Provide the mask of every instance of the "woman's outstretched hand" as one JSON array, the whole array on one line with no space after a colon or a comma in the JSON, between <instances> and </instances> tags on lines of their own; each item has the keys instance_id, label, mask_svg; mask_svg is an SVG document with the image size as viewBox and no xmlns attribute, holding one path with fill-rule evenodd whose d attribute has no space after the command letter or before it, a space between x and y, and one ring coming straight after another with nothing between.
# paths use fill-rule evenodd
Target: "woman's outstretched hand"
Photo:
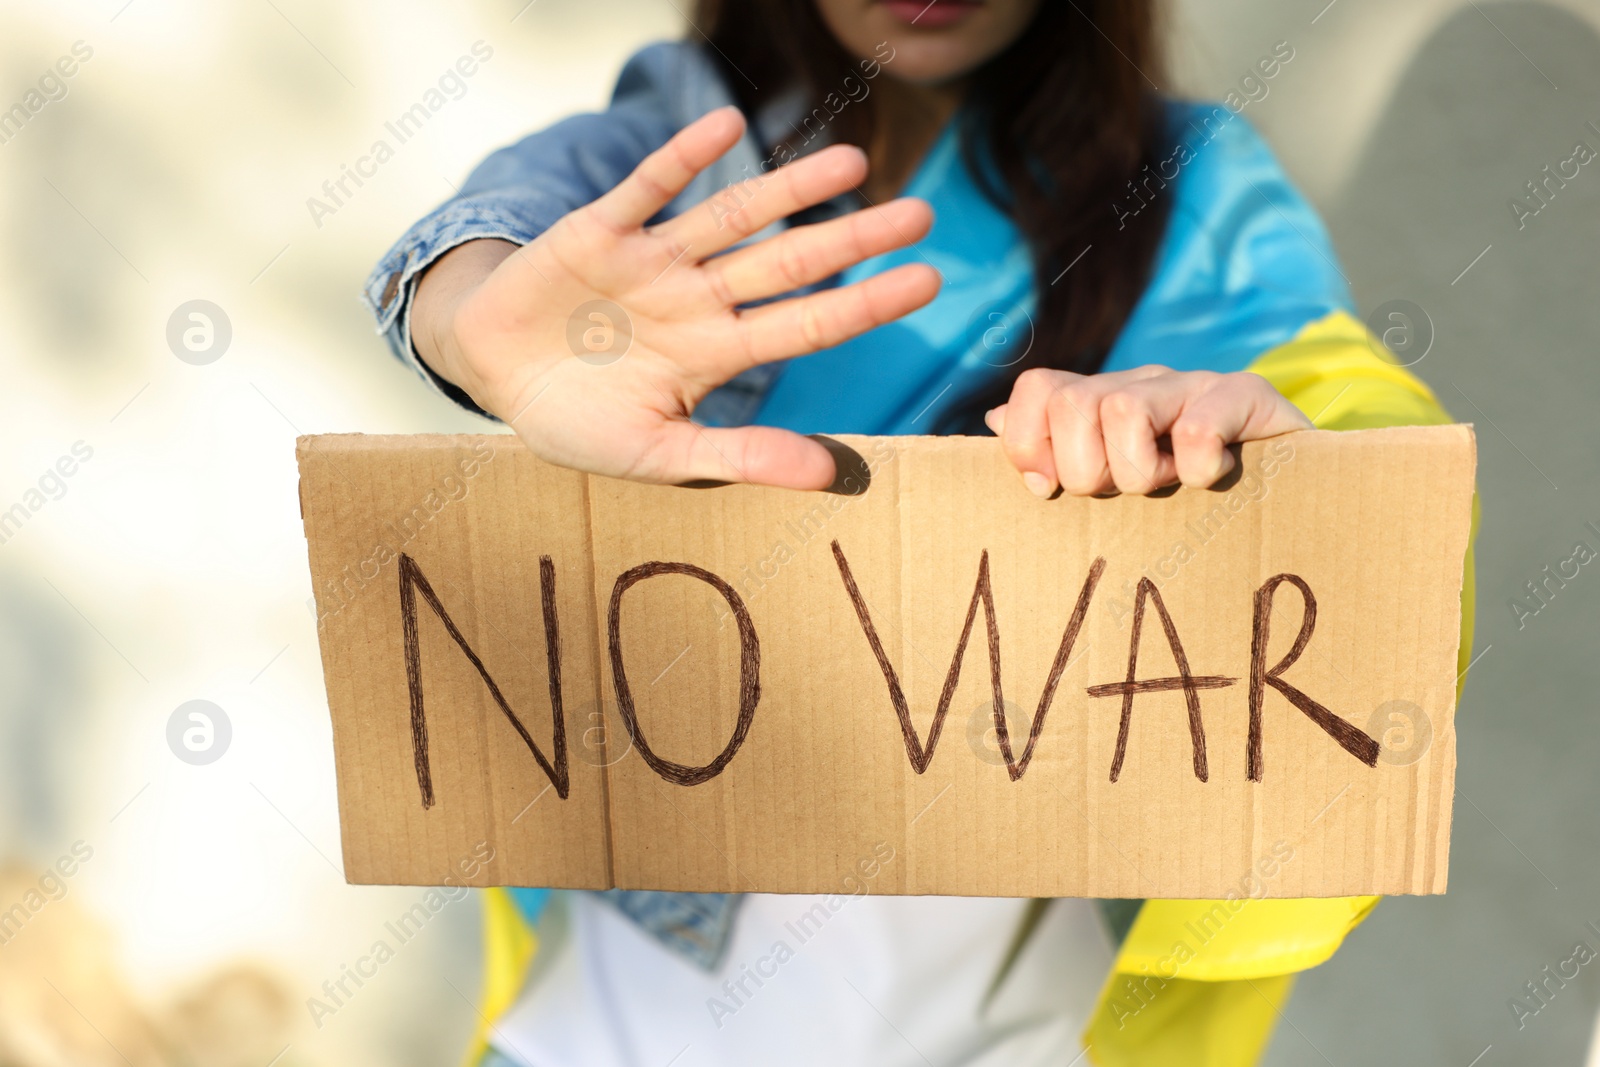
<instances>
[{"instance_id":1,"label":"woman's outstretched hand","mask_svg":"<svg viewBox=\"0 0 1600 1067\"><path fill-rule=\"evenodd\" d=\"M925 201L900 199L725 252L768 224L856 187L867 174L866 157L855 147L833 146L734 187L657 226L645 223L742 136L745 122L737 109L724 107L685 127L605 196L567 215L526 247L492 239L468 242L442 257L423 277L412 311L412 340L427 364L513 428L533 452L551 462L589 472L667 484L711 479L817 490L835 479L833 459L821 445L796 433L769 427L705 428L688 418L707 393L749 367L827 348L921 307L936 295L941 279L928 264L903 265L851 285L742 310L742 306L818 282L864 259L913 243L928 233L933 217Z\"/></svg>"},{"instance_id":2,"label":"woman's outstretched hand","mask_svg":"<svg viewBox=\"0 0 1600 1067\"><path fill-rule=\"evenodd\" d=\"M1020 374L1007 403L988 411L985 422L1002 440L1006 452L1031 492L1048 498L1059 488L1074 496L1112 492L1144 494L1177 482L1193 487L1208 487L1231 470L1235 461L1227 445L1312 427L1310 421L1263 378L1252 373L1176 372L1158 365L1089 376L1036 368Z\"/></svg>"}]
</instances>

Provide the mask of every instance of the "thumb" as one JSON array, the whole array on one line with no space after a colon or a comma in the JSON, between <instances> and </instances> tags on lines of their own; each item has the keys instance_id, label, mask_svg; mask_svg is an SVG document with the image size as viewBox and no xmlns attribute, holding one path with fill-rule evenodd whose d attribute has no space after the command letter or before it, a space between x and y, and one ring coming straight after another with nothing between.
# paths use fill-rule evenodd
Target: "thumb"
<instances>
[{"instance_id":1,"label":"thumb","mask_svg":"<svg viewBox=\"0 0 1600 1067\"><path fill-rule=\"evenodd\" d=\"M827 489L836 479L836 466L832 455L821 443L794 432L772 427L713 428L684 421L675 423L668 453L683 458L672 470L662 472L665 480L681 483L705 482L744 483L805 490Z\"/></svg>"}]
</instances>

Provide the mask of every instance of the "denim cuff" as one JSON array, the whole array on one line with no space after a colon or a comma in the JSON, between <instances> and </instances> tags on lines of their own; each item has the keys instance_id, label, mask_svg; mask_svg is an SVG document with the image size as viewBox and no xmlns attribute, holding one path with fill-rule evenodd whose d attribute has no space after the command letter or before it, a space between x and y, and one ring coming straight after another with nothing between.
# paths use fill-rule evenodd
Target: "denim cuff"
<instances>
[{"instance_id":1,"label":"denim cuff","mask_svg":"<svg viewBox=\"0 0 1600 1067\"><path fill-rule=\"evenodd\" d=\"M613 906L666 948L707 972L715 972L729 943L735 917L744 898L739 894L639 891L614 889L595 893L597 897Z\"/></svg>"},{"instance_id":2,"label":"denim cuff","mask_svg":"<svg viewBox=\"0 0 1600 1067\"><path fill-rule=\"evenodd\" d=\"M556 222L565 210L551 198L543 198L523 190L479 194L449 202L413 226L380 261L365 283L362 299L396 357L411 368L437 392L470 411L493 419L459 387L438 376L417 354L410 340L410 318L418 277L448 251L471 240L497 238L525 246Z\"/></svg>"}]
</instances>

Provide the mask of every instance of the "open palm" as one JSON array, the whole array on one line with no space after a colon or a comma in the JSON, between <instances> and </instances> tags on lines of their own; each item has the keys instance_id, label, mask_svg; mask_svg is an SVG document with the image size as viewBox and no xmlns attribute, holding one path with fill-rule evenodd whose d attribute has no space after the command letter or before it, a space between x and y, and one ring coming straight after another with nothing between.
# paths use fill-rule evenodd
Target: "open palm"
<instances>
[{"instance_id":1,"label":"open palm","mask_svg":"<svg viewBox=\"0 0 1600 1067\"><path fill-rule=\"evenodd\" d=\"M455 380L487 410L506 421L536 455L584 471L667 484L706 479L806 488L824 488L834 477L834 463L824 447L798 434L769 427L706 428L689 420L706 393L753 366L829 347L927 304L941 283L931 265L904 265L848 286L748 307L832 276L852 264L921 239L932 225L931 209L922 200L902 199L727 250L771 223L853 188L866 176L866 158L857 148L834 146L737 186L657 226L645 224L743 135L744 121L735 108L711 113L681 131L610 192L564 217L536 240L506 256L487 277L454 300L441 350Z\"/></svg>"}]
</instances>

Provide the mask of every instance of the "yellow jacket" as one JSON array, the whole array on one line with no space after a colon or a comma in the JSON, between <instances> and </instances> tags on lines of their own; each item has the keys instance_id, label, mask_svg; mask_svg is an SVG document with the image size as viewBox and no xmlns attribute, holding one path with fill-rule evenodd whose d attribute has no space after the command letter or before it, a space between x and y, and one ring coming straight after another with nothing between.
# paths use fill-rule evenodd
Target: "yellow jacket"
<instances>
[{"instance_id":1,"label":"yellow jacket","mask_svg":"<svg viewBox=\"0 0 1600 1067\"><path fill-rule=\"evenodd\" d=\"M1295 974L1330 959L1345 937L1379 903L1377 897L1321 899L1248 900L1214 939L1196 949L1179 976L1164 983L1157 994L1139 997L1133 982L1157 972L1189 922L1197 922L1220 902L1198 900L1145 901L1123 941L1084 1036L1089 1060L1098 1067L1249 1067L1257 1063L1289 995ZM1291 342L1262 354L1248 369L1266 378L1320 428L1336 430L1449 423L1451 418L1425 384L1381 352L1381 344L1358 322L1341 311L1304 327ZM483 1056L493 1024L519 997L538 939L507 891L492 888L484 893L486 971L479 1032L469 1053L469 1065ZM1469 548L1462 591L1463 623L1458 666L1463 673L1470 656L1474 597L1473 564Z\"/></svg>"}]
</instances>

